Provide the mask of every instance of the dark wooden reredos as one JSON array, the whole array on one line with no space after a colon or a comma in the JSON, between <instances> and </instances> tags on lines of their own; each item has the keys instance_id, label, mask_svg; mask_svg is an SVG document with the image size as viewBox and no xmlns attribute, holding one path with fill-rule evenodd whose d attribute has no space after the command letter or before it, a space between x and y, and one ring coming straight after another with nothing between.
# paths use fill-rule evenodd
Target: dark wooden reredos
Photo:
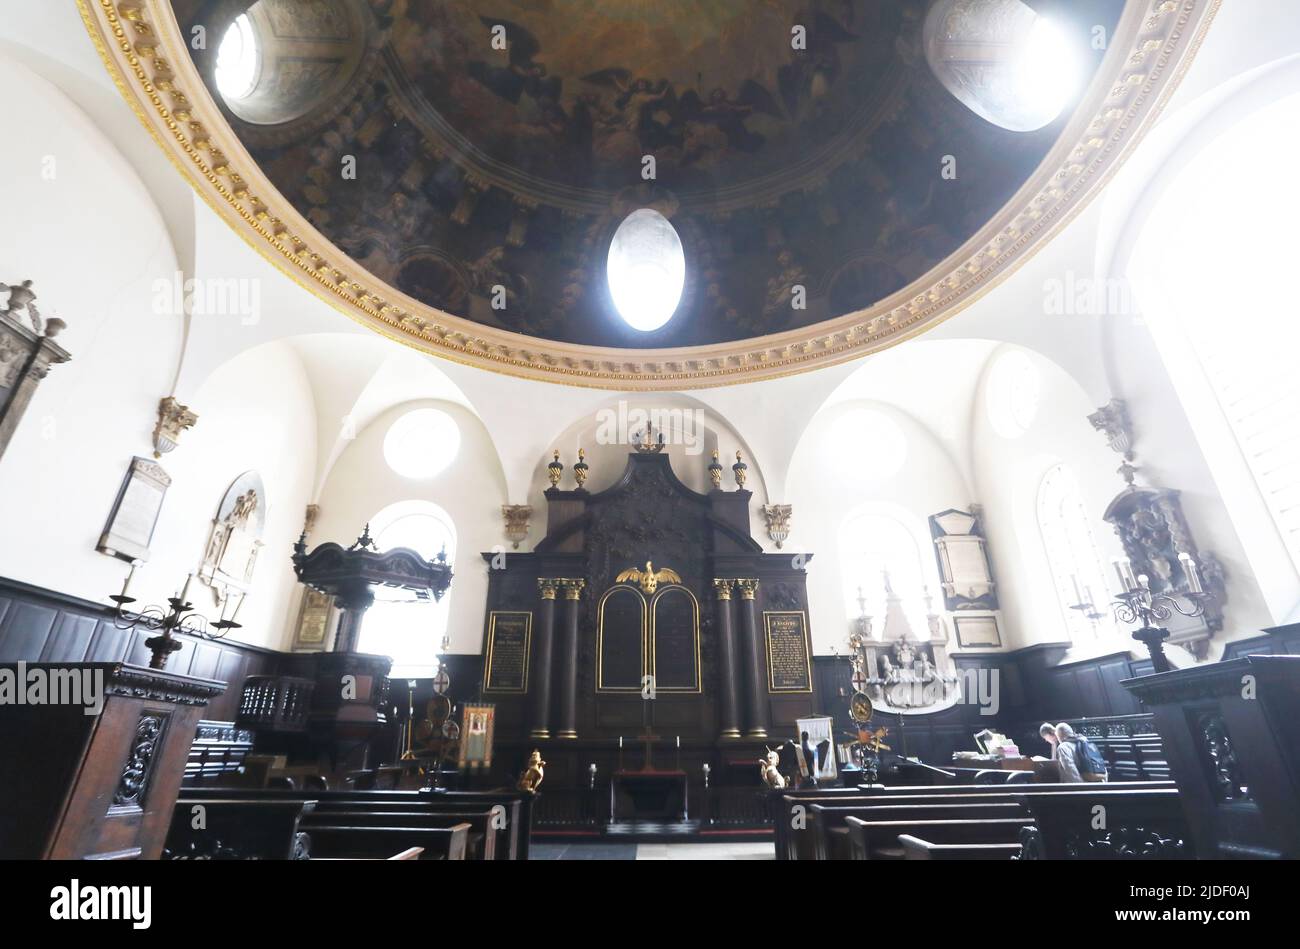
<instances>
[{"instance_id":1,"label":"dark wooden reredos","mask_svg":"<svg viewBox=\"0 0 1300 949\"><path fill-rule=\"evenodd\" d=\"M766 554L749 533L749 490L694 492L675 476L665 453L634 453L619 481L603 492L548 490L547 536L529 553L483 556L490 570L483 653L486 663L493 612L533 613L527 692L487 690L482 675L471 692L496 705L496 770L501 780L518 771L526 754L536 746L546 759L548 788L587 788L590 764L596 764L602 783L620 765L619 738L623 737L622 767L641 769L645 747L638 737L653 718L655 766L685 770L693 784L702 783L703 765L708 762L716 781L727 782L728 762L745 769L745 784L755 786L757 758L765 742L775 744L793 735L796 719L816 712L811 670L805 691L770 692L763 617L764 612L801 613L807 619L806 564L811 557ZM699 689L660 687L653 702L646 702L639 688L622 691L599 683L600 604L624 570L646 566L674 569L699 607ZM758 581L750 585L716 584L715 580ZM462 679L452 691L465 697L468 684ZM548 579L584 582L560 584L548 592Z\"/></svg>"}]
</instances>

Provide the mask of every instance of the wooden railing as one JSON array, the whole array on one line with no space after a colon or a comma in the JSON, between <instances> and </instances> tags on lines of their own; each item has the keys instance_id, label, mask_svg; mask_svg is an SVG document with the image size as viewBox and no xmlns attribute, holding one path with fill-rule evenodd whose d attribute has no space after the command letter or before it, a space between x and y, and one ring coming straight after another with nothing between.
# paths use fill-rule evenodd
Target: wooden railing
<instances>
[{"instance_id":1,"label":"wooden railing","mask_svg":"<svg viewBox=\"0 0 1300 949\"><path fill-rule=\"evenodd\" d=\"M250 676L245 681L236 723L239 727L264 732L305 732L315 683L310 679L282 676Z\"/></svg>"},{"instance_id":2,"label":"wooden railing","mask_svg":"<svg viewBox=\"0 0 1300 949\"><path fill-rule=\"evenodd\" d=\"M535 829L555 831L576 830L602 830L609 820L609 785L598 785L595 789L543 788L536 801L533 820ZM712 787L707 790L691 787L689 813L690 819L714 826L737 828L763 828L770 824L766 794L760 786L746 787Z\"/></svg>"},{"instance_id":3,"label":"wooden railing","mask_svg":"<svg viewBox=\"0 0 1300 949\"><path fill-rule=\"evenodd\" d=\"M1076 730L1095 744L1107 762L1110 781L1169 780L1171 775L1164 753L1163 742L1155 727L1152 714L1063 719ZM1023 754L1046 754L1046 749L1038 733L1039 723L1025 723L1013 733Z\"/></svg>"}]
</instances>

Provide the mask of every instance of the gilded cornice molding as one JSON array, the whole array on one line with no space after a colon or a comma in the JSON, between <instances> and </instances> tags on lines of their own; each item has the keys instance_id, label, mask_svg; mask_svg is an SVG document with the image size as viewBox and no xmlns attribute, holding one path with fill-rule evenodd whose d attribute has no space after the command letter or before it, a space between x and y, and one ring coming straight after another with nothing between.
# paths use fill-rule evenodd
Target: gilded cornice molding
<instances>
[{"instance_id":1,"label":"gilded cornice molding","mask_svg":"<svg viewBox=\"0 0 1300 949\"><path fill-rule=\"evenodd\" d=\"M916 282L867 309L796 330L732 343L658 350L605 349L531 338L446 314L397 291L358 266L314 228L273 186L230 128L200 78L168 0L77 0L85 25L115 83L146 127L204 200L251 245L293 279L353 319L396 341L458 362L526 378L571 385L631 390L677 390L770 379L854 360L911 338L967 307L999 283L1080 211L1113 175L1157 118L1197 51L1222 0L1130 0L1111 39L1110 50L1067 128L1036 172L998 214L955 253Z\"/></svg>"}]
</instances>

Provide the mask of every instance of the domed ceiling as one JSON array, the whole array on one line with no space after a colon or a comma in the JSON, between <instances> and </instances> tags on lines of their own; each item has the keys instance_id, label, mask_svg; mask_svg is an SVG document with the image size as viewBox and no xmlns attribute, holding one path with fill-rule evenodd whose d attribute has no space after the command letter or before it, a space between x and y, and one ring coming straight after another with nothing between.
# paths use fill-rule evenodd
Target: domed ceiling
<instances>
[{"instance_id":1,"label":"domed ceiling","mask_svg":"<svg viewBox=\"0 0 1300 949\"><path fill-rule=\"evenodd\" d=\"M1115 0L1028 0L1077 41L1084 76L1061 117L1035 132L1008 131L977 115L952 93L927 62L925 24L932 0L259 0L133 0L135 29L154 42L154 82L207 141L185 154L216 153L206 182L243 209L227 218L273 245L264 249L312 289L390 335L453 358L559 381L647 387L740 381L860 355L913 333L973 298L1086 197L1158 104L1210 7ZM626 217L642 207L662 212L679 234L686 261L685 291L670 321L649 333L620 320L605 279L610 240ZM109 0L79 0L111 66L127 79L148 71L116 33ZM219 79L229 53L219 41L239 23L246 71L237 90ZM945 6L941 26L951 33L998 0L934 0ZM988 57L987 43L958 64L974 76Z\"/></svg>"}]
</instances>

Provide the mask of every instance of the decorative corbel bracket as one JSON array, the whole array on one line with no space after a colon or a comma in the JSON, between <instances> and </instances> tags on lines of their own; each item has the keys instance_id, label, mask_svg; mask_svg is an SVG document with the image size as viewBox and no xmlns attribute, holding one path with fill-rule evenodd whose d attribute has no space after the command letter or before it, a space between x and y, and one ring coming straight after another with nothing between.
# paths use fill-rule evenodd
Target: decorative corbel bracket
<instances>
[{"instance_id":1,"label":"decorative corbel bracket","mask_svg":"<svg viewBox=\"0 0 1300 949\"><path fill-rule=\"evenodd\" d=\"M790 521L792 514L792 504L772 504L761 507L767 522L768 534L778 549L782 548L784 542L790 534Z\"/></svg>"},{"instance_id":2,"label":"decorative corbel bracket","mask_svg":"<svg viewBox=\"0 0 1300 949\"><path fill-rule=\"evenodd\" d=\"M193 426L198 420L198 416L186 406L180 403L171 395L160 401L158 409L158 420L153 433L154 458L161 458L163 454L171 452L177 447L182 433Z\"/></svg>"},{"instance_id":3,"label":"decorative corbel bracket","mask_svg":"<svg viewBox=\"0 0 1300 949\"><path fill-rule=\"evenodd\" d=\"M1088 420L1094 428L1105 435L1112 450L1123 455L1127 462L1133 460L1133 443L1131 422L1127 411L1126 404L1122 399L1114 398L1089 416Z\"/></svg>"},{"instance_id":4,"label":"decorative corbel bracket","mask_svg":"<svg viewBox=\"0 0 1300 949\"><path fill-rule=\"evenodd\" d=\"M527 536L533 509L530 505L503 505L501 510L505 523L505 532L514 549L518 549L521 543Z\"/></svg>"}]
</instances>

